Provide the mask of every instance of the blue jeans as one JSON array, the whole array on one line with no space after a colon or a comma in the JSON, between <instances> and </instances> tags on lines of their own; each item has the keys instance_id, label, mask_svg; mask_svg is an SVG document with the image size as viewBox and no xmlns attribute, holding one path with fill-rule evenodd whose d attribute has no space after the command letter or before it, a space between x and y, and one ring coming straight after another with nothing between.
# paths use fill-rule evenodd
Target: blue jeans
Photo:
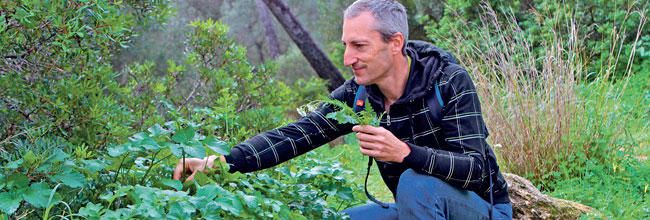
<instances>
[{"instance_id":1,"label":"blue jeans","mask_svg":"<svg viewBox=\"0 0 650 220\"><path fill-rule=\"evenodd\" d=\"M489 219L489 208L490 204L473 192L455 187L435 177L417 173L411 169L407 169L401 176L397 189L397 196L396 203L391 203L389 208L385 209L378 205L373 203L350 208L342 211L350 216L352 220L369 219L483 219ZM512 207L510 203L504 204L495 204L493 211L493 219L512 219Z\"/></svg>"}]
</instances>

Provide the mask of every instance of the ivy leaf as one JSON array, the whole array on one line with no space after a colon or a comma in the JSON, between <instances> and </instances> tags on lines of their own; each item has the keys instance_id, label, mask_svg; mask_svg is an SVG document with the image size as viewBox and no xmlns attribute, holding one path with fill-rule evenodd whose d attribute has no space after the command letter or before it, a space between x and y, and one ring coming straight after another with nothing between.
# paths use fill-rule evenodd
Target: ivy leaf
<instances>
[{"instance_id":1,"label":"ivy leaf","mask_svg":"<svg viewBox=\"0 0 650 220\"><path fill-rule=\"evenodd\" d=\"M5 213L9 215L12 215L18 208L22 199L19 193L17 192L4 192L0 193L0 210Z\"/></svg>"},{"instance_id":2,"label":"ivy leaf","mask_svg":"<svg viewBox=\"0 0 650 220\"><path fill-rule=\"evenodd\" d=\"M167 142L169 144L166 144L169 149L172 153L172 154L178 158L182 158L183 150L183 146L179 144L175 144Z\"/></svg>"},{"instance_id":3,"label":"ivy leaf","mask_svg":"<svg viewBox=\"0 0 650 220\"><path fill-rule=\"evenodd\" d=\"M63 172L50 177L53 180L62 182L63 184L73 188L77 188L82 186L85 185L86 181L85 176L71 168Z\"/></svg>"},{"instance_id":4,"label":"ivy leaf","mask_svg":"<svg viewBox=\"0 0 650 220\"><path fill-rule=\"evenodd\" d=\"M179 201L181 202L177 202L170 204L169 210L168 217L175 217L178 219L190 219L191 215L196 212L196 208L192 206L192 204L186 201Z\"/></svg>"},{"instance_id":5,"label":"ivy leaf","mask_svg":"<svg viewBox=\"0 0 650 220\"><path fill-rule=\"evenodd\" d=\"M47 159L45 163L49 163L49 164L63 161L70 156L64 152L60 149L55 149L52 153Z\"/></svg>"},{"instance_id":6,"label":"ivy leaf","mask_svg":"<svg viewBox=\"0 0 650 220\"><path fill-rule=\"evenodd\" d=\"M242 204L238 198L234 196L229 196L227 197L222 197L218 198L215 200L216 204L222 208L223 209L232 213L237 216L238 216L242 213L243 208Z\"/></svg>"},{"instance_id":7,"label":"ivy leaf","mask_svg":"<svg viewBox=\"0 0 650 220\"><path fill-rule=\"evenodd\" d=\"M7 181L6 186L11 189L12 187L18 189L22 188L26 188L28 185L29 181L28 177L21 173L15 173L7 177Z\"/></svg>"},{"instance_id":8,"label":"ivy leaf","mask_svg":"<svg viewBox=\"0 0 650 220\"><path fill-rule=\"evenodd\" d=\"M186 127L186 128L176 131L176 133L172 136L172 140L173 140L178 143L186 143L192 140L194 140L193 139L195 135L195 130L191 127Z\"/></svg>"},{"instance_id":9,"label":"ivy leaf","mask_svg":"<svg viewBox=\"0 0 650 220\"><path fill-rule=\"evenodd\" d=\"M183 144L169 144L168 146L173 155L177 157L177 158L181 158L183 157L183 153L185 153L185 157L190 157L201 158L205 157L206 154L205 149L200 143L196 142L194 143L189 143L193 145L194 146L190 146Z\"/></svg>"},{"instance_id":10,"label":"ivy leaf","mask_svg":"<svg viewBox=\"0 0 650 220\"><path fill-rule=\"evenodd\" d=\"M188 143L190 145L181 145L185 151L186 154L190 157L198 158L202 158L205 157L206 153L205 149L201 143L197 141L192 141Z\"/></svg>"},{"instance_id":11,"label":"ivy leaf","mask_svg":"<svg viewBox=\"0 0 650 220\"><path fill-rule=\"evenodd\" d=\"M6 164L5 164L4 168L13 170L18 168L19 166L23 164L23 159L17 159L19 160L12 161Z\"/></svg>"},{"instance_id":12,"label":"ivy leaf","mask_svg":"<svg viewBox=\"0 0 650 220\"><path fill-rule=\"evenodd\" d=\"M51 190L47 184L43 183L36 183L31 185L23 195L24 200L31 204L33 206L37 208L46 208L49 198L49 196L51 192Z\"/></svg>"},{"instance_id":13,"label":"ivy leaf","mask_svg":"<svg viewBox=\"0 0 650 220\"><path fill-rule=\"evenodd\" d=\"M209 184L211 185L206 185L202 187L197 190L196 197L202 197L206 199L210 200L214 199L218 195L230 195L230 193L216 184Z\"/></svg>"},{"instance_id":14,"label":"ivy leaf","mask_svg":"<svg viewBox=\"0 0 650 220\"><path fill-rule=\"evenodd\" d=\"M167 186L176 190L182 190L183 186L183 185L179 180L169 179L164 179L160 182L165 186Z\"/></svg>"},{"instance_id":15,"label":"ivy leaf","mask_svg":"<svg viewBox=\"0 0 650 220\"><path fill-rule=\"evenodd\" d=\"M84 169L93 172L98 172L105 169L106 165L107 166L105 162L97 159L93 160L83 160L82 162L84 165Z\"/></svg>"},{"instance_id":16,"label":"ivy leaf","mask_svg":"<svg viewBox=\"0 0 650 220\"><path fill-rule=\"evenodd\" d=\"M101 211L103 208L104 207L100 204L95 204L91 202L89 202L86 206L79 209L79 215L87 218L88 219L99 219L99 218L101 215Z\"/></svg>"},{"instance_id":17,"label":"ivy leaf","mask_svg":"<svg viewBox=\"0 0 650 220\"><path fill-rule=\"evenodd\" d=\"M138 145L143 147L144 149L152 151L156 151L156 150L160 149L160 147L157 142L150 137L144 137L140 142L139 140Z\"/></svg>"},{"instance_id":18,"label":"ivy leaf","mask_svg":"<svg viewBox=\"0 0 650 220\"><path fill-rule=\"evenodd\" d=\"M246 206L254 210L258 209L258 201L257 197L247 195L240 191L239 192L239 196L240 196L242 201L246 204Z\"/></svg>"},{"instance_id":19,"label":"ivy leaf","mask_svg":"<svg viewBox=\"0 0 650 220\"><path fill-rule=\"evenodd\" d=\"M223 155L228 155L230 152L230 148L226 142L216 139L218 138L213 137L209 137L204 140L203 139L203 144L207 146L208 148L217 153Z\"/></svg>"},{"instance_id":20,"label":"ivy leaf","mask_svg":"<svg viewBox=\"0 0 650 220\"><path fill-rule=\"evenodd\" d=\"M109 146L108 152L109 156L113 157L117 157L123 155L123 154L131 151L132 149L132 147L130 143L124 143L126 144L121 144L116 146L110 147Z\"/></svg>"},{"instance_id":21,"label":"ivy leaf","mask_svg":"<svg viewBox=\"0 0 650 220\"><path fill-rule=\"evenodd\" d=\"M155 125L149 128L148 129L148 130L151 134L151 136L156 136L165 135L171 133L170 131L165 129L161 126L159 124L155 124Z\"/></svg>"},{"instance_id":22,"label":"ivy leaf","mask_svg":"<svg viewBox=\"0 0 650 220\"><path fill-rule=\"evenodd\" d=\"M147 134L143 132L140 132L130 137L129 138L130 141L133 142L139 142L143 140L149 136Z\"/></svg>"}]
</instances>

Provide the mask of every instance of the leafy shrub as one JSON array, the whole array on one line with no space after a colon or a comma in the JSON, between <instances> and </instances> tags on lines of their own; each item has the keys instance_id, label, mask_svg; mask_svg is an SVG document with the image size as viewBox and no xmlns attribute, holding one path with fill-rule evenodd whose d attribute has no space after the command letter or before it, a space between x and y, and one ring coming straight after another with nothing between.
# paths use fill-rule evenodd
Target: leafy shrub
<instances>
[{"instance_id":1,"label":"leafy shrub","mask_svg":"<svg viewBox=\"0 0 650 220\"><path fill-rule=\"evenodd\" d=\"M24 135L28 130L45 128L52 134L63 137L75 144L85 143L93 148L101 148L109 142L117 141L141 127L147 116L135 119L130 109L125 107L125 103L130 103L132 97L140 95L142 87L133 91L115 81L117 74L112 70L109 60L113 52L128 45L133 34L131 26L142 25L155 20L164 19L169 10L165 1L151 1L139 2L131 1L115 3L104 1L4 1L0 2L0 54L4 57L0 61L0 84L4 85L0 92L0 130L1 148L10 139ZM145 106L152 103L139 103Z\"/></svg>"},{"instance_id":2,"label":"leafy shrub","mask_svg":"<svg viewBox=\"0 0 650 220\"><path fill-rule=\"evenodd\" d=\"M346 180L349 172L342 169L340 164L305 158L295 160L276 169L252 174L230 174L219 168L212 173L198 175L196 182L184 184L170 179L173 164L185 157L202 157L209 153L223 154L229 152L227 147L261 131L271 129L286 123L288 117L299 104L325 93L324 83L312 80L297 80L295 90L275 78L275 64L253 66L246 59L246 50L226 36L228 28L219 22L210 20L191 22L185 60L168 60L166 74L155 74L158 64L152 62L134 63L116 73L107 59L121 46L127 46L133 34L130 27L163 19L168 9L164 1L114 3L70 2L48 5L38 2L2 2L0 41L7 42L18 35L27 39L2 48L2 54L11 54L34 45L44 47L24 56L1 60L0 83L8 86L0 91L0 199L0 218L49 218L55 216L63 218L147 218L152 217L191 218L277 218L288 219L341 218L339 211L359 202L358 186ZM34 42L42 33L29 29L34 22L42 32L56 32L56 37L67 31L76 31L70 35ZM66 21L57 26L49 25L53 20ZM315 168L296 171L307 166Z\"/></svg>"}]
</instances>

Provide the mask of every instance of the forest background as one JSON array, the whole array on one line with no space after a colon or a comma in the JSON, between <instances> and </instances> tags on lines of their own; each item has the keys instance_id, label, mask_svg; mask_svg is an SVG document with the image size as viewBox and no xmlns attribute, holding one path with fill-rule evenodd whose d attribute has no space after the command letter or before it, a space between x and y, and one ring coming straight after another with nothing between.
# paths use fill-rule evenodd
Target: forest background
<instances>
[{"instance_id":1,"label":"forest background","mask_svg":"<svg viewBox=\"0 0 650 220\"><path fill-rule=\"evenodd\" d=\"M347 136L282 165L252 174L232 174L216 169L184 184L171 179L172 167L182 158L228 153L228 148L259 132L285 125L300 116L297 107L328 96L327 81L320 78L262 0L225 1L221 0L74 1L0 0L0 185L0 219L62 219L186 218L341 219L340 210L366 202L362 187L366 160L359 152L354 136ZM410 38L428 41L454 54L470 73L478 89L490 135L488 140L497 152L502 170L528 178L546 194L587 204L601 213L583 216L629 219L650 218L650 160L650 28L647 24L649 1L616 0L574 1L553 1L403 0L409 12ZM347 80L352 75L342 64L343 47L340 41L342 12L352 0L299 1L285 0L292 13ZM369 190L383 201L393 199L375 169L371 175Z\"/></svg>"}]
</instances>

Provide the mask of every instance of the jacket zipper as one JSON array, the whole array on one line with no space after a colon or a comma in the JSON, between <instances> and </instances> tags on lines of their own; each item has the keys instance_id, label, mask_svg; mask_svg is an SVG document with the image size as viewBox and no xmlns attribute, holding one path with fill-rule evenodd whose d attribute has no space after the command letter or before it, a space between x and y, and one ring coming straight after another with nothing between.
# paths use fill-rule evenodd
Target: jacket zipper
<instances>
[{"instance_id":1,"label":"jacket zipper","mask_svg":"<svg viewBox=\"0 0 650 220\"><path fill-rule=\"evenodd\" d=\"M390 114L388 113L386 113L387 117L387 126L391 127L390 126L391 124Z\"/></svg>"}]
</instances>

